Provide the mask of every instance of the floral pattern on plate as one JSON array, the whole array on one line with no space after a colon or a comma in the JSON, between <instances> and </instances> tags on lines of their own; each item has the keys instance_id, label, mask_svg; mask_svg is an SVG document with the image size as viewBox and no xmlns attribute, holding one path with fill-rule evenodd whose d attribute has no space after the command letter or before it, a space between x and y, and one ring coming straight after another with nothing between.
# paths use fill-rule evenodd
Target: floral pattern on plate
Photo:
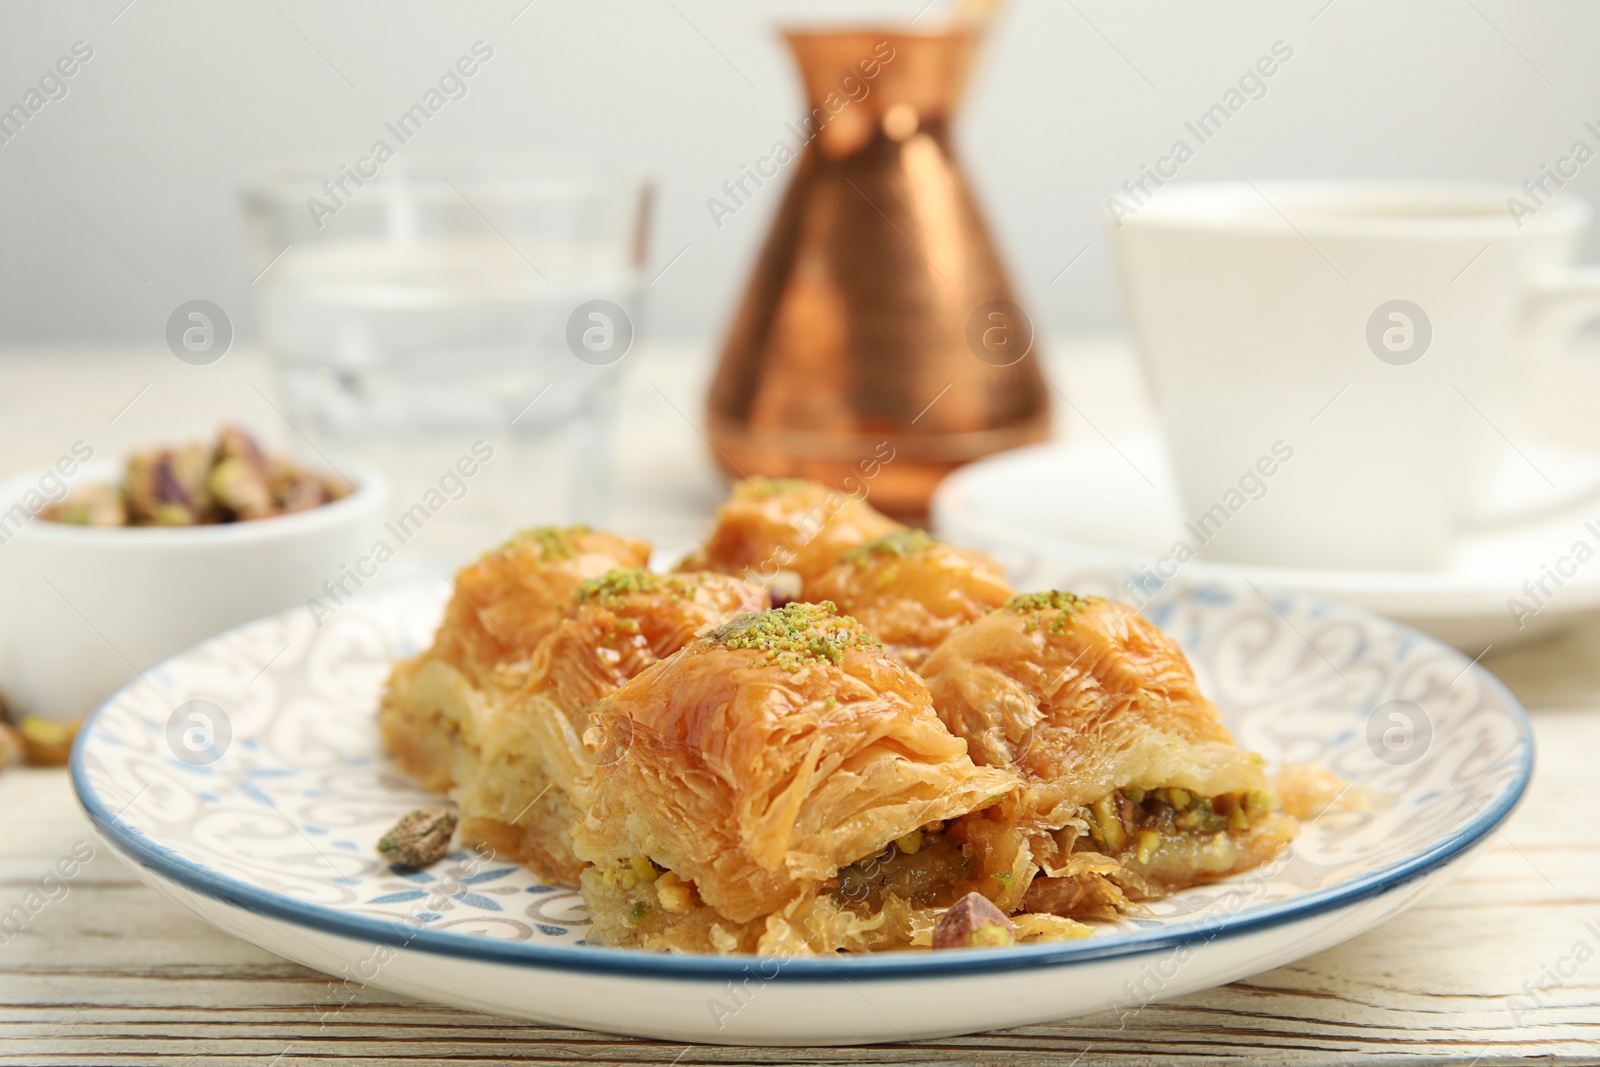
<instances>
[{"instance_id":1,"label":"floral pattern on plate","mask_svg":"<svg viewBox=\"0 0 1600 1067\"><path fill-rule=\"evenodd\" d=\"M299 609L228 632L146 672L106 703L86 726L74 760L79 792L109 837L141 842L172 878L197 870L249 892L310 907L331 920L362 917L392 924L399 944L420 933L544 946L581 945L589 921L573 887L543 885L530 872L479 849L462 848L424 872L393 867L375 852L376 839L405 812L434 801L391 765L378 740L374 711L390 664L429 644L450 588L441 582L372 591L319 622ZM1365 811L1332 811L1312 821L1280 859L1255 871L1155 903L1149 916L1107 925L1082 946L1138 937L1152 927L1221 924L1246 913L1307 898L1353 893L1450 855L1499 820L1520 795L1532 764L1531 739L1520 706L1493 677L1455 652L1396 624L1334 605L1254 590L1204 587L1172 592L1146 606L1146 614L1179 641L1240 742L1275 764L1321 764L1380 801Z\"/></svg>"}]
</instances>

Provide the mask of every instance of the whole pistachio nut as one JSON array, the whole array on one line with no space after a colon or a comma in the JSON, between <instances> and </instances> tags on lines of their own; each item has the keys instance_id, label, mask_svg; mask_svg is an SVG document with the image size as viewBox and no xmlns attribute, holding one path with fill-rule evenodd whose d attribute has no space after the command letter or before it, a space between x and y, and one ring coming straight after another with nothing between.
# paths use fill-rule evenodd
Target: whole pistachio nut
<instances>
[{"instance_id":1,"label":"whole pistachio nut","mask_svg":"<svg viewBox=\"0 0 1600 1067\"><path fill-rule=\"evenodd\" d=\"M163 477L164 451L157 449L136 451L127 461L123 482L126 505L132 523L147 523L152 521L155 512L162 504L161 489Z\"/></svg>"},{"instance_id":2,"label":"whole pistachio nut","mask_svg":"<svg viewBox=\"0 0 1600 1067\"><path fill-rule=\"evenodd\" d=\"M23 740L19 731L8 723L0 721L0 770L15 763L21 758L24 750Z\"/></svg>"},{"instance_id":3,"label":"whole pistachio nut","mask_svg":"<svg viewBox=\"0 0 1600 1067\"><path fill-rule=\"evenodd\" d=\"M340 501L354 492L354 486L342 476L335 474L323 474L318 477L324 490L328 502Z\"/></svg>"},{"instance_id":4,"label":"whole pistachio nut","mask_svg":"<svg viewBox=\"0 0 1600 1067\"><path fill-rule=\"evenodd\" d=\"M393 864L414 868L422 868L430 865L448 854L458 819L456 812L443 806L432 806L414 810L401 818L377 843L378 852Z\"/></svg>"},{"instance_id":5,"label":"whole pistachio nut","mask_svg":"<svg viewBox=\"0 0 1600 1067\"><path fill-rule=\"evenodd\" d=\"M197 517L197 522L209 524L224 521L225 517L211 489L210 478L214 464L215 452L211 444L189 443L175 450L172 464L173 476L182 488L189 505Z\"/></svg>"},{"instance_id":6,"label":"whole pistachio nut","mask_svg":"<svg viewBox=\"0 0 1600 1067\"><path fill-rule=\"evenodd\" d=\"M309 472L286 486L282 496L282 507L285 512L294 512L308 510L329 502L330 498L321 479Z\"/></svg>"},{"instance_id":7,"label":"whole pistachio nut","mask_svg":"<svg viewBox=\"0 0 1600 1067\"><path fill-rule=\"evenodd\" d=\"M197 517L196 522L216 522L215 505L209 485L209 478L213 456L212 450L194 441L173 450L170 466L172 477L181 490L184 502Z\"/></svg>"},{"instance_id":8,"label":"whole pistachio nut","mask_svg":"<svg viewBox=\"0 0 1600 1067\"><path fill-rule=\"evenodd\" d=\"M75 491L65 499L51 506L41 513L41 517L50 521L96 527L115 527L127 525L128 520L127 509L121 492L113 486L105 484L92 484Z\"/></svg>"},{"instance_id":9,"label":"whole pistachio nut","mask_svg":"<svg viewBox=\"0 0 1600 1067\"><path fill-rule=\"evenodd\" d=\"M268 517L280 513L270 486L260 469L239 456L221 459L212 470L210 477L210 490L221 507L232 513L240 520L250 520Z\"/></svg>"},{"instance_id":10,"label":"whole pistachio nut","mask_svg":"<svg viewBox=\"0 0 1600 1067\"><path fill-rule=\"evenodd\" d=\"M972 892L948 909L937 922L933 931L931 946L935 949L1009 946L1015 942L1015 927L993 903L979 893Z\"/></svg>"},{"instance_id":11,"label":"whole pistachio nut","mask_svg":"<svg viewBox=\"0 0 1600 1067\"><path fill-rule=\"evenodd\" d=\"M29 716L23 720L17 729L21 739L24 759L30 766L47 767L63 766L67 763L78 727L78 723L62 723Z\"/></svg>"},{"instance_id":12,"label":"whole pistachio nut","mask_svg":"<svg viewBox=\"0 0 1600 1067\"><path fill-rule=\"evenodd\" d=\"M191 525L201 521L200 508L183 480L175 469L173 452L165 449L152 449L135 453L128 462L125 478L125 492L130 516L135 524L176 525Z\"/></svg>"},{"instance_id":13,"label":"whole pistachio nut","mask_svg":"<svg viewBox=\"0 0 1600 1067\"><path fill-rule=\"evenodd\" d=\"M264 472L269 468L269 462L265 453L253 435L236 425L228 424L221 428L218 435L217 452L219 459L240 458Z\"/></svg>"}]
</instances>

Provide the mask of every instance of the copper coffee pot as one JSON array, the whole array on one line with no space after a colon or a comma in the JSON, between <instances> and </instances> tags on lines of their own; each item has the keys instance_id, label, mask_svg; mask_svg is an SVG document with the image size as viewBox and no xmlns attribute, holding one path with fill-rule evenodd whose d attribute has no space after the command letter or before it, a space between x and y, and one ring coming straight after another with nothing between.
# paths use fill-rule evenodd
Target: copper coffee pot
<instances>
[{"instance_id":1,"label":"copper coffee pot","mask_svg":"<svg viewBox=\"0 0 1600 1067\"><path fill-rule=\"evenodd\" d=\"M979 38L965 27L925 34L897 31L787 32L812 111L805 125L790 124L795 139L808 137L727 339L708 402L708 431L717 460L729 474L806 477L870 494L873 505L902 517L923 515L935 485L954 467L990 453L1048 437L1049 405L1030 319L1016 305L1007 277L950 147L949 123Z\"/></svg>"}]
</instances>

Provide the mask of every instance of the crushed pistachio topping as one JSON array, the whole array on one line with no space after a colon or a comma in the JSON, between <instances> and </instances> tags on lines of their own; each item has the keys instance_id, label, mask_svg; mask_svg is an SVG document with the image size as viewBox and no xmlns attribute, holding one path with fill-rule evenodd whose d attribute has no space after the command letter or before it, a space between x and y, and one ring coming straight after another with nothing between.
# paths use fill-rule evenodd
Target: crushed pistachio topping
<instances>
[{"instance_id":1,"label":"crushed pistachio topping","mask_svg":"<svg viewBox=\"0 0 1600 1067\"><path fill-rule=\"evenodd\" d=\"M581 583L574 593L574 603L594 602L606 608L614 608L624 605L632 596L651 594L666 591L681 599L692 595L693 585L679 576L658 574L644 569L613 569L600 576Z\"/></svg>"},{"instance_id":2,"label":"crushed pistachio topping","mask_svg":"<svg viewBox=\"0 0 1600 1067\"><path fill-rule=\"evenodd\" d=\"M777 609L743 615L707 633L710 641L726 649L748 649L762 653L766 663L787 671L798 671L809 662L825 660L833 664L841 663L845 652L854 649L877 649L882 647L853 617L838 615L836 605L827 600L817 604L791 603Z\"/></svg>"},{"instance_id":3,"label":"crushed pistachio topping","mask_svg":"<svg viewBox=\"0 0 1600 1067\"><path fill-rule=\"evenodd\" d=\"M1003 608L1023 613L1052 610L1081 611L1103 600L1103 598L1094 596L1082 596L1069 592L1053 590L1042 592L1015 595L1005 604Z\"/></svg>"},{"instance_id":4,"label":"crushed pistachio topping","mask_svg":"<svg viewBox=\"0 0 1600 1067\"><path fill-rule=\"evenodd\" d=\"M1015 595L999 610L1005 611L1009 610L1028 617L1024 624L1024 632L1034 632L1043 624L1049 634L1058 636L1064 633L1075 615L1103 601L1102 597L1080 595L1062 590Z\"/></svg>"},{"instance_id":5,"label":"crushed pistachio topping","mask_svg":"<svg viewBox=\"0 0 1600 1067\"><path fill-rule=\"evenodd\" d=\"M664 583L661 577L647 570L636 569L613 569L598 577L584 581L574 591L574 599L579 602L595 600L608 605L638 593L652 593L658 591Z\"/></svg>"},{"instance_id":6,"label":"crushed pistachio topping","mask_svg":"<svg viewBox=\"0 0 1600 1067\"><path fill-rule=\"evenodd\" d=\"M908 529L893 532L868 541L843 553L840 558L842 562L852 563L859 568L865 568L875 555L900 558L929 550L937 543L924 530Z\"/></svg>"},{"instance_id":7,"label":"crushed pistachio topping","mask_svg":"<svg viewBox=\"0 0 1600 1067\"><path fill-rule=\"evenodd\" d=\"M774 479L755 477L746 480L743 487L749 495L759 498L769 498L805 488L812 484L805 479L795 478L780 478Z\"/></svg>"},{"instance_id":8,"label":"crushed pistachio topping","mask_svg":"<svg viewBox=\"0 0 1600 1067\"><path fill-rule=\"evenodd\" d=\"M529 543L538 546L543 557L549 559L562 559L571 558L577 554L577 549L573 542L575 538L590 532L589 526L578 525L568 527L546 526L528 528L515 532L507 543L506 548Z\"/></svg>"}]
</instances>

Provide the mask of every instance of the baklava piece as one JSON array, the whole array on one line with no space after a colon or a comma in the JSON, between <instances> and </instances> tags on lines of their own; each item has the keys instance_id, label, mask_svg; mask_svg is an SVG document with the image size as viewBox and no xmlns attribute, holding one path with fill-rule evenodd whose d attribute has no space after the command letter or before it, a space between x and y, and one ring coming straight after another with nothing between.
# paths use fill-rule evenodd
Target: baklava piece
<instances>
[{"instance_id":1,"label":"baklava piece","mask_svg":"<svg viewBox=\"0 0 1600 1067\"><path fill-rule=\"evenodd\" d=\"M999 880L1003 892L989 894L1003 910L1104 917L1136 909L1135 903L1256 867L1272 859L1297 830L1295 819L1275 809L1262 758L1237 746L1175 643L1130 607L1104 599L1052 592L1024 595L956 632L928 657L921 669L939 714L955 735L966 739L976 763L1017 772L1024 785L1000 804L956 822L982 864L992 870L1013 863Z\"/></svg>"},{"instance_id":2,"label":"baklava piece","mask_svg":"<svg viewBox=\"0 0 1600 1067\"><path fill-rule=\"evenodd\" d=\"M506 695L527 682L535 648L561 621L579 584L617 568L642 568L649 558L649 544L584 527L543 527L524 531L456 573L454 592L431 649L394 667L382 699L379 716L381 737L399 766L432 792L446 792L475 765L476 756L465 733L473 721L484 718Z\"/></svg>"},{"instance_id":3,"label":"baklava piece","mask_svg":"<svg viewBox=\"0 0 1600 1067\"><path fill-rule=\"evenodd\" d=\"M703 546L680 564L682 570L714 570L774 585L782 600L802 599L801 588L831 568L845 551L906 527L870 507L863 499L807 480L754 478L735 484L731 499L718 509L713 529Z\"/></svg>"},{"instance_id":4,"label":"baklava piece","mask_svg":"<svg viewBox=\"0 0 1600 1067\"><path fill-rule=\"evenodd\" d=\"M592 863L580 880L596 944L698 952L816 953L873 950L929 944L938 909L955 903L970 872L970 859L942 838L946 821L994 803L1018 785L1013 770L975 766L961 742L935 716L922 681L890 657L857 621L834 614L832 605L791 604L719 626L619 688L594 708L599 754L588 815L574 829L578 855ZM888 873L891 856L907 861Z\"/></svg>"},{"instance_id":5,"label":"baklava piece","mask_svg":"<svg viewBox=\"0 0 1600 1067\"><path fill-rule=\"evenodd\" d=\"M592 705L638 674L688 644L697 634L742 614L765 609L769 603L764 589L730 576L707 572L660 575L641 569L613 570L580 585L570 597L565 615L534 649L527 683L503 701L489 706L473 726L479 760L455 792L462 813L461 836L466 842L487 844L500 856L526 864L547 880L576 884L582 865L572 851L570 828L587 808L596 758L584 739Z\"/></svg>"},{"instance_id":6,"label":"baklava piece","mask_svg":"<svg viewBox=\"0 0 1600 1067\"><path fill-rule=\"evenodd\" d=\"M810 601L828 600L863 623L904 664L915 669L931 651L959 627L1006 603L1013 594L998 563L985 553L940 542L920 530L900 530L845 551L837 563L804 588L803 599Z\"/></svg>"}]
</instances>

